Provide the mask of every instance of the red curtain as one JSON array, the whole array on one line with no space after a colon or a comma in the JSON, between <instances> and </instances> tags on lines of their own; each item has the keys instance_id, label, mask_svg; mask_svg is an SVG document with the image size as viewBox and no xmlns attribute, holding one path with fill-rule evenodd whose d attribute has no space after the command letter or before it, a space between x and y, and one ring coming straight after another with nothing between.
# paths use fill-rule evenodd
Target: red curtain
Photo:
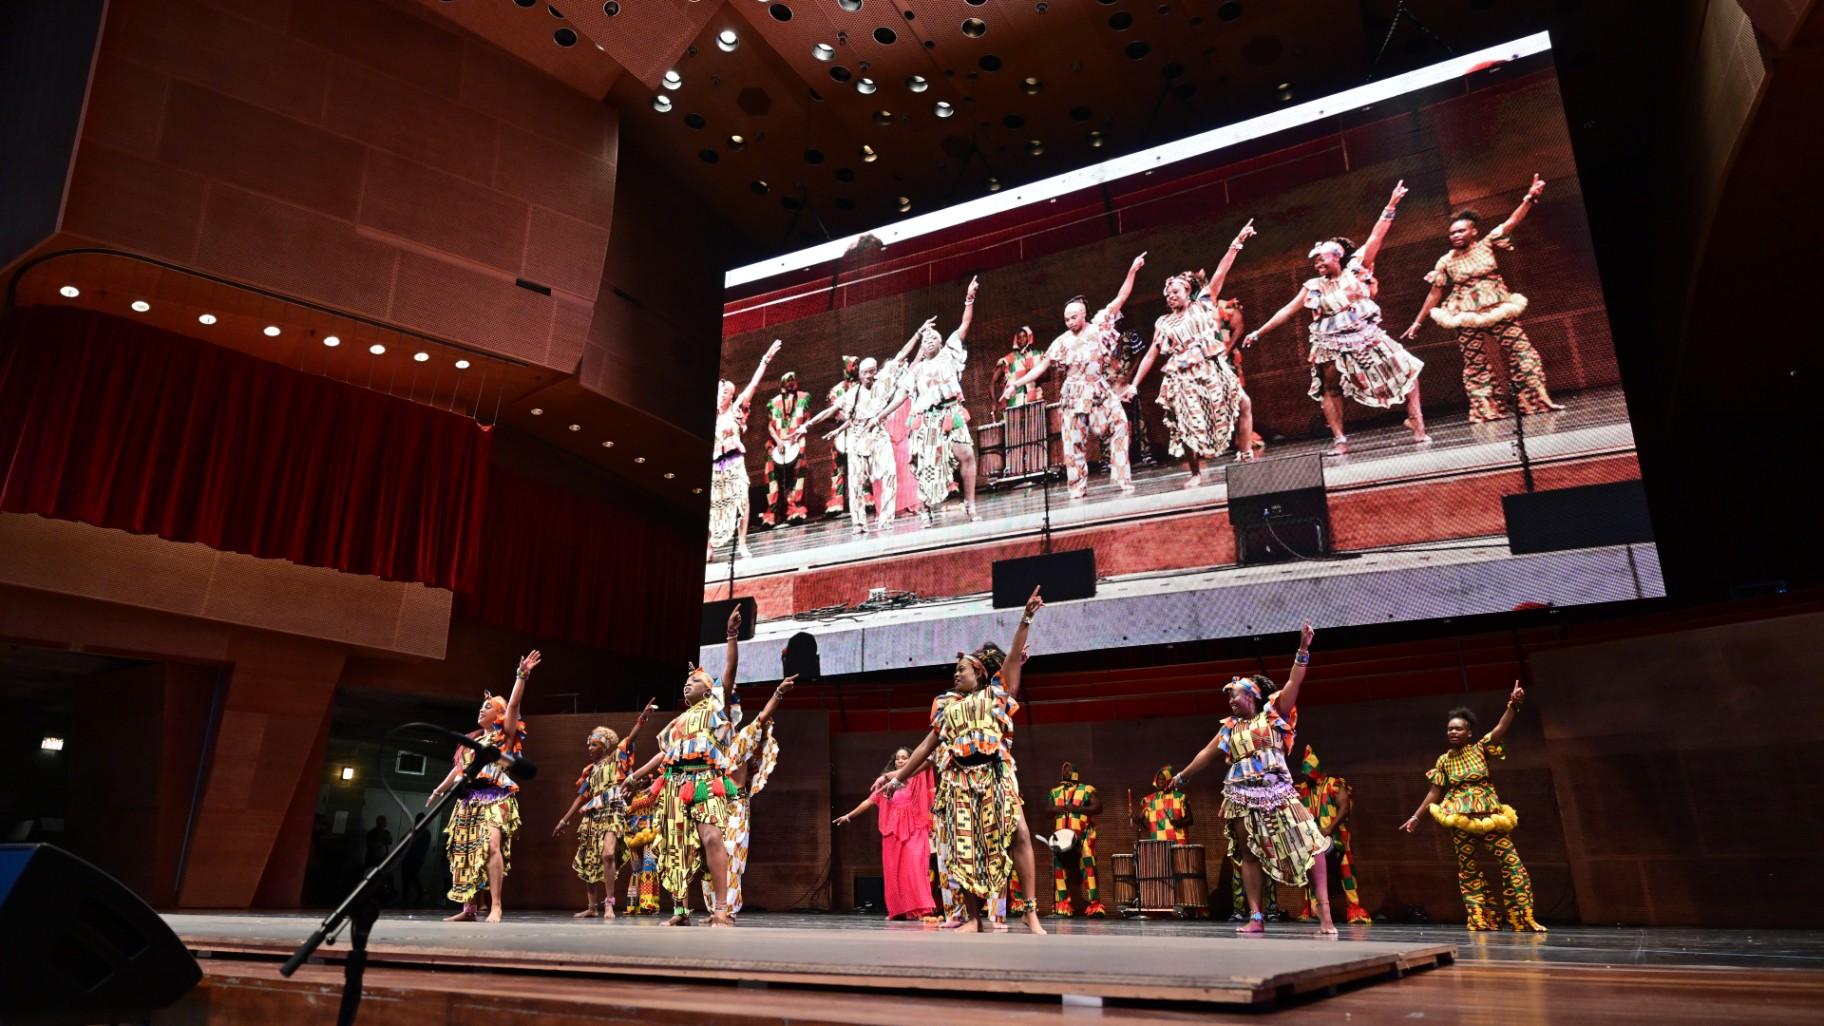
<instances>
[{"instance_id":1,"label":"red curtain","mask_svg":"<svg viewBox=\"0 0 1824 1026\"><path fill-rule=\"evenodd\" d=\"M485 625L566 639L622 655L662 660L674 654L679 661L693 657L697 647L703 576L701 525L676 523L659 513L558 488L496 466L485 518L485 537L477 588L458 597L461 614Z\"/></svg>"},{"instance_id":2,"label":"red curtain","mask_svg":"<svg viewBox=\"0 0 1824 1026\"><path fill-rule=\"evenodd\" d=\"M0 343L0 510L76 521L308 565L462 590L474 582L489 475L490 434L466 418L127 321L78 310L31 306L12 313Z\"/></svg>"}]
</instances>

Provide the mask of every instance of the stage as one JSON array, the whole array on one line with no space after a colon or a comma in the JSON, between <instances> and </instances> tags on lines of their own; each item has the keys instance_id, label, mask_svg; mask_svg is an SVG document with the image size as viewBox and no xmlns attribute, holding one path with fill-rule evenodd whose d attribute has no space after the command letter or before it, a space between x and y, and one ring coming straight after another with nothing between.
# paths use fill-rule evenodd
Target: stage
<instances>
[{"instance_id":1,"label":"stage","mask_svg":"<svg viewBox=\"0 0 1824 1026\"><path fill-rule=\"evenodd\" d=\"M991 1015L1019 1022L1091 1015L1106 1021L1187 1021L1222 1011L1266 1013L1276 1022L1425 1020L1431 1022L1633 1021L1637 1022L1812 1021L1824 992L1824 934L1812 931L1706 931L1555 927L1551 934L1467 933L1457 926L1345 926L1340 940L1316 940L1312 924L1274 924L1263 938L1236 938L1227 922L1046 920L1048 938L1012 931L972 937L857 915L748 914L738 930L663 929L651 917L603 924L554 913L515 913L499 926L445 924L430 912L385 915L375 929L362 1022L457 1022L459 1010L556 1017L558 1021L733 1022L905 1022ZM277 962L315 925L318 915L168 915L166 919L202 958L207 977L200 989L155 1022L329 1021L340 982L341 945L320 948L321 959L288 981L276 975Z\"/></svg>"}]
</instances>

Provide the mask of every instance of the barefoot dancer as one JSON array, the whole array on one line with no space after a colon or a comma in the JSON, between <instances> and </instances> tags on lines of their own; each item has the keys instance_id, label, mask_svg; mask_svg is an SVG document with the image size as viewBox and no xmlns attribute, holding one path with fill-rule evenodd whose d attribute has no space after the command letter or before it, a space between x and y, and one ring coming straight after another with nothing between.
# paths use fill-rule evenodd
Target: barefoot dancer
<instances>
[{"instance_id":1,"label":"barefoot dancer","mask_svg":"<svg viewBox=\"0 0 1824 1026\"><path fill-rule=\"evenodd\" d=\"M886 786L890 797L941 748L934 808L946 875L960 886L968 914L959 932L977 932L982 905L999 897L1016 865L1028 889L1025 922L1032 934L1046 933L1038 919L1035 896L1029 890L1036 878L1029 832L1021 840L1022 806L1011 751L1025 645L1032 620L1044 603L1035 587L1011 642L1012 659L991 642L957 660L951 690L933 700L930 731L905 764L888 776Z\"/></svg>"},{"instance_id":2,"label":"barefoot dancer","mask_svg":"<svg viewBox=\"0 0 1824 1026\"><path fill-rule=\"evenodd\" d=\"M765 787L778 762L780 747L773 733L773 720L778 704L794 685L797 678L793 675L782 680L759 715L735 734L728 747L729 776L736 788L728 803L729 810L723 830L729 860L727 874L727 908L731 918L738 916L743 904L742 881L747 864L751 832L751 801ZM706 905L714 905L712 881L705 876L701 884Z\"/></svg>"},{"instance_id":3,"label":"barefoot dancer","mask_svg":"<svg viewBox=\"0 0 1824 1026\"><path fill-rule=\"evenodd\" d=\"M502 888L510 866L512 838L520 826L516 784L507 771L505 760L484 768L472 786L456 800L445 830L447 855L452 883L447 896L464 907L445 921L474 921L478 915L478 894L486 894L492 900L486 921L497 924L503 915ZM477 717L478 728L470 736L512 757L521 754L526 729L519 715L526 681L541 659L536 649L520 659L508 698L486 694ZM460 783L476 754L466 747L458 747L451 771L427 799L427 807Z\"/></svg>"},{"instance_id":4,"label":"barefoot dancer","mask_svg":"<svg viewBox=\"0 0 1824 1026\"><path fill-rule=\"evenodd\" d=\"M881 839L883 874L888 919L922 920L933 916L935 910L928 870L930 855L931 807L934 790L932 772L928 767L914 775L907 786L889 795L883 790L875 790L852 810L832 821L838 826L845 826L870 807L877 808ZM898 748L884 772L890 773L904 766L910 758L910 748Z\"/></svg>"},{"instance_id":5,"label":"barefoot dancer","mask_svg":"<svg viewBox=\"0 0 1824 1026\"><path fill-rule=\"evenodd\" d=\"M1387 409L1404 402L1414 443L1427 443L1418 381L1424 363L1385 333L1377 303L1378 281L1373 272L1375 260L1395 217L1398 205L1408 190L1398 182L1364 245L1351 256L1352 241L1340 237L1317 243L1308 255L1317 274L1305 282L1297 296L1242 341L1244 348L1293 317L1302 308L1310 311L1308 360L1313 368L1309 396L1320 402L1334 441L1328 455L1340 455L1349 451L1344 426L1344 396L1369 407Z\"/></svg>"},{"instance_id":6,"label":"barefoot dancer","mask_svg":"<svg viewBox=\"0 0 1824 1026\"><path fill-rule=\"evenodd\" d=\"M1222 814L1228 835L1230 860L1239 864L1250 909L1250 921L1236 932L1256 935L1265 931L1262 903L1266 877L1292 888L1310 885L1318 899L1320 935L1335 936L1327 891L1327 868L1323 857L1330 844L1297 795L1285 754L1296 725L1296 702L1307 670L1313 631L1308 623L1302 629L1300 646L1286 685L1269 700L1257 678L1235 678L1225 688L1232 715L1224 719L1219 732L1173 780L1173 787L1218 758L1226 758L1230 766L1223 786Z\"/></svg>"},{"instance_id":7,"label":"barefoot dancer","mask_svg":"<svg viewBox=\"0 0 1824 1026\"><path fill-rule=\"evenodd\" d=\"M751 558L746 543L750 507L749 482L742 434L754 394L765 374L767 366L780 350L782 341L775 339L764 354L747 386L738 392L733 382L726 379L719 381L712 467L710 529L705 561L713 560L716 548L734 538L740 558Z\"/></svg>"},{"instance_id":8,"label":"barefoot dancer","mask_svg":"<svg viewBox=\"0 0 1824 1026\"><path fill-rule=\"evenodd\" d=\"M1129 460L1129 421L1113 382L1109 380L1109 358L1120 338L1118 326L1122 308L1145 261L1145 252L1135 258L1116 297L1093 317L1088 317L1085 299L1080 296L1070 300L1063 311L1067 329L1052 342L1042 357L1025 373L1009 381L1000 397L1004 402L1021 387L1043 376L1054 363L1065 367L1065 377L1060 389L1064 453L1070 497L1081 500L1088 490L1087 447L1089 436L1101 437L1112 480L1127 495L1134 491Z\"/></svg>"},{"instance_id":9,"label":"barefoot dancer","mask_svg":"<svg viewBox=\"0 0 1824 1026\"><path fill-rule=\"evenodd\" d=\"M1222 357L1214 308L1200 301L1198 277L1189 271L1169 277L1163 290L1169 311L1155 321L1154 339L1123 397L1132 402L1158 356L1166 357L1157 403L1164 408L1169 435L1168 453L1186 458L1190 476L1185 488L1201 485L1202 460L1220 458L1237 436L1243 393L1231 367ZM1254 233L1251 219L1239 232L1218 265L1208 286L1211 295L1219 293L1236 256ZM1252 458L1249 442L1253 434L1251 415L1239 424L1242 458Z\"/></svg>"},{"instance_id":10,"label":"barefoot dancer","mask_svg":"<svg viewBox=\"0 0 1824 1026\"><path fill-rule=\"evenodd\" d=\"M1475 844L1478 837L1502 865L1503 903L1510 926L1515 931L1547 932L1533 917L1533 896L1529 875L1510 836L1517 825L1517 814L1512 806L1502 803L1489 777L1489 760L1506 758L1501 742L1526 694L1517 680L1501 718L1485 736L1473 742L1476 719L1474 712L1461 706L1448 714L1446 735L1450 750L1439 757L1426 776L1431 785L1419 808L1400 828L1410 833L1416 829L1420 815L1428 810L1433 819L1450 830L1457 857L1459 885L1467 912L1467 927L1471 930L1497 930L1495 917L1489 906L1488 884L1475 861Z\"/></svg>"},{"instance_id":11,"label":"barefoot dancer","mask_svg":"<svg viewBox=\"0 0 1824 1026\"><path fill-rule=\"evenodd\" d=\"M740 701L735 687L741 618L738 606L727 619L727 645L722 682L700 668L689 671L682 696L688 708L658 732L659 751L628 778L628 788L658 769L665 771L650 790L659 803L653 815L658 829L658 862L664 889L674 897L674 914L667 925L689 926L689 890L707 866L715 897L710 906L713 926L734 926L726 906L728 857L722 826L727 819L728 803L739 791L728 775L727 747L740 718Z\"/></svg>"},{"instance_id":12,"label":"barefoot dancer","mask_svg":"<svg viewBox=\"0 0 1824 1026\"><path fill-rule=\"evenodd\" d=\"M910 373L911 412L910 453L921 501L920 521L928 525L947 499L952 478L960 466L963 485L963 512L972 520L980 520L975 511L976 457L963 400L961 376L967 354L964 344L973 318L973 306L980 283L973 277L968 285L959 327L945 339L932 325L920 330L920 347Z\"/></svg>"},{"instance_id":13,"label":"barefoot dancer","mask_svg":"<svg viewBox=\"0 0 1824 1026\"><path fill-rule=\"evenodd\" d=\"M1432 287L1413 322L1401 337L1408 341L1415 339L1427 314L1440 326L1455 331L1464 360L1463 383L1470 401L1469 422L1475 423L1507 417L1505 397L1494 390L1495 377L1490 361L1496 342L1505 351L1510 378L1523 414L1539 414L1564 409L1547 394L1542 362L1518 319L1528 305L1526 296L1508 290L1498 267L1495 249L1512 250L1511 233L1535 205L1546 183L1537 174L1510 218L1481 237L1478 216L1470 210L1457 213L1448 228L1450 249L1424 278Z\"/></svg>"},{"instance_id":14,"label":"barefoot dancer","mask_svg":"<svg viewBox=\"0 0 1824 1026\"><path fill-rule=\"evenodd\" d=\"M615 880L618 875L617 847L628 832L627 796L622 786L627 772L633 767L635 738L657 702L648 700L624 740L606 725L593 728L585 743L590 760L577 781L577 797L552 830L552 837L559 837L580 808L582 817L577 830L577 847L572 866L586 887L588 905L573 918L615 918ZM638 895L630 895L630 906Z\"/></svg>"}]
</instances>

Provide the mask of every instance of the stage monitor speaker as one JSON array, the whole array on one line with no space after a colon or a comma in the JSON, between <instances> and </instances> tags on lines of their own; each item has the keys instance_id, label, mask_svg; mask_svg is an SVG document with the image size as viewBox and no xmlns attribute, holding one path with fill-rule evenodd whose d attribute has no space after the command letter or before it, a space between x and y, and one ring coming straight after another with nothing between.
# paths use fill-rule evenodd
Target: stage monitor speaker
<instances>
[{"instance_id":1,"label":"stage monitor speaker","mask_svg":"<svg viewBox=\"0 0 1824 1026\"><path fill-rule=\"evenodd\" d=\"M1024 607L1035 586L1042 588L1042 597L1048 602L1090 598L1096 594L1097 580L1094 548L1086 548L1035 556L995 561L992 566L993 608Z\"/></svg>"},{"instance_id":2,"label":"stage monitor speaker","mask_svg":"<svg viewBox=\"0 0 1824 1026\"><path fill-rule=\"evenodd\" d=\"M799 683L813 683L821 678L820 657L815 636L808 632L798 632L788 640L782 651L782 675L788 677L796 675Z\"/></svg>"},{"instance_id":3,"label":"stage monitor speaker","mask_svg":"<svg viewBox=\"0 0 1824 1026\"><path fill-rule=\"evenodd\" d=\"M1606 546L1653 542L1653 535L1644 489L1639 478L1617 482L1508 495L1502 499L1510 551L1517 555Z\"/></svg>"},{"instance_id":4,"label":"stage monitor speaker","mask_svg":"<svg viewBox=\"0 0 1824 1026\"><path fill-rule=\"evenodd\" d=\"M57 847L38 845L0 845L0 973L0 1022L37 1026L139 1020L180 998L201 980L201 968L180 939L148 905L107 873Z\"/></svg>"},{"instance_id":5,"label":"stage monitor speaker","mask_svg":"<svg viewBox=\"0 0 1824 1026\"><path fill-rule=\"evenodd\" d=\"M742 617L739 638L743 641L751 640L754 636L756 616L756 600L749 595L727 600L707 601L703 604L700 639L700 645L707 646L726 642L727 621L735 606L740 605Z\"/></svg>"},{"instance_id":6,"label":"stage monitor speaker","mask_svg":"<svg viewBox=\"0 0 1824 1026\"><path fill-rule=\"evenodd\" d=\"M1312 454L1226 464L1225 477L1231 523L1235 533L1238 563L1249 565L1323 556L1333 551L1322 455Z\"/></svg>"}]
</instances>

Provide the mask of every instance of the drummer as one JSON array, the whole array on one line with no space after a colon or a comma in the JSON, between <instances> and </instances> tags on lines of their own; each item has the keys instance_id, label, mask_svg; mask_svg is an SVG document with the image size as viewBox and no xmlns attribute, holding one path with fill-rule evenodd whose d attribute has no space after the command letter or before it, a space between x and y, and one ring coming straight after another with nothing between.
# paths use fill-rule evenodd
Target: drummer
<instances>
[{"instance_id":1,"label":"drummer","mask_svg":"<svg viewBox=\"0 0 1824 1026\"><path fill-rule=\"evenodd\" d=\"M1011 350L996 363L993 374L993 395L1002 396L1008 383L1026 374L1037 362L1042 353L1035 347L1033 330L1027 325L1022 325L1011 337ZM1035 381L1017 387L1002 400L1004 408L1011 410L1033 403L1043 402L1044 387Z\"/></svg>"},{"instance_id":2,"label":"drummer","mask_svg":"<svg viewBox=\"0 0 1824 1026\"><path fill-rule=\"evenodd\" d=\"M1071 762L1062 763L1060 783L1048 792L1055 820L1052 841L1054 872L1054 914L1069 918L1077 913L1070 894L1071 877L1075 876L1084 901L1083 916L1100 919L1107 913L1099 899L1095 857L1096 830L1093 818L1103 811L1097 789L1081 782L1079 773Z\"/></svg>"}]
</instances>

